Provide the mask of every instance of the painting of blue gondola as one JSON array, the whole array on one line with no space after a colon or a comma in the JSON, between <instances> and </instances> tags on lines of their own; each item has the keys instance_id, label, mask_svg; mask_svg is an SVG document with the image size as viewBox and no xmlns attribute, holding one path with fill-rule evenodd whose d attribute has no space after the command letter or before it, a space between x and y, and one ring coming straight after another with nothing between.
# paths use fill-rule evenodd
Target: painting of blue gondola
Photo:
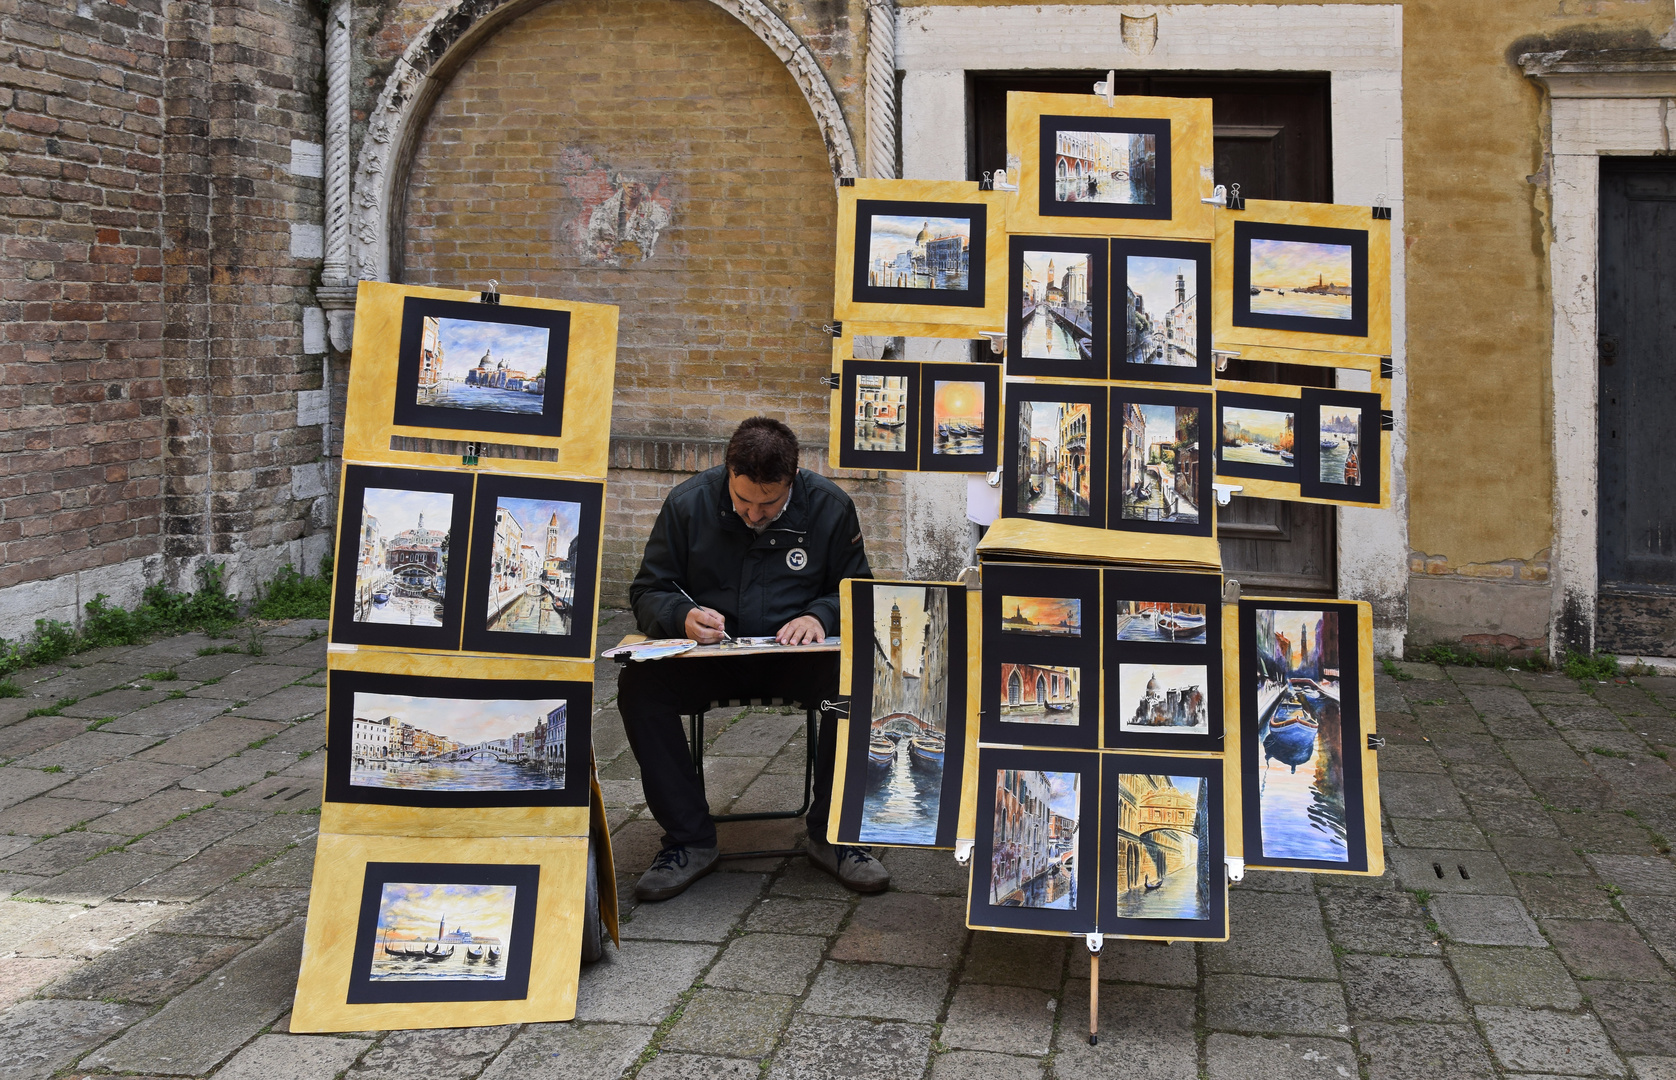
<instances>
[{"instance_id":1,"label":"painting of blue gondola","mask_svg":"<svg viewBox=\"0 0 1676 1080\"><path fill-rule=\"evenodd\" d=\"M949 691L949 594L945 589L879 583L873 586L872 701L868 732L867 769L859 834L861 843L935 844L941 803Z\"/></svg>"},{"instance_id":2,"label":"painting of blue gondola","mask_svg":"<svg viewBox=\"0 0 1676 1080\"><path fill-rule=\"evenodd\" d=\"M1263 856L1345 862L1349 860L1340 689L1338 613L1330 611L1257 609L1256 616L1256 656L1245 677L1255 679L1258 722L1256 735L1261 749L1258 783Z\"/></svg>"}]
</instances>

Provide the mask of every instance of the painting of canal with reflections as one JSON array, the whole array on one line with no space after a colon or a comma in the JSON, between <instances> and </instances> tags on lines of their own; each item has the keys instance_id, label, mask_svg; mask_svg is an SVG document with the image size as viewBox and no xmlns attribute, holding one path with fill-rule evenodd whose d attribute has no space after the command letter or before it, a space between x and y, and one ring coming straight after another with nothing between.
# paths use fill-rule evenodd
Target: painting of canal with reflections
<instances>
[{"instance_id":1,"label":"painting of canal with reflections","mask_svg":"<svg viewBox=\"0 0 1676 1080\"><path fill-rule=\"evenodd\" d=\"M1294 465L1294 414L1289 411L1268 410L1226 406L1222 411L1219 452L1222 460L1291 469Z\"/></svg>"},{"instance_id":2,"label":"painting of canal with reflections","mask_svg":"<svg viewBox=\"0 0 1676 1080\"><path fill-rule=\"evenodd\" d=\"M1118 777L1117 864L1115 868L1116 915L1126 918L1175 919L1208 919L1211 911L1211 890L1217 883L1211 872L1209 792L1207 781L1202 777L1120 773Z\"/></svg>"},{"instance_id":3,"label":"painting of canal with reflections","mask_svg":"<svg viewBox=\"0 0 1676 1080\"><path fill-rule=\"evenodd\" d=\"M1061 360L1090 360L1093 355L1093 302L1089 290L1091 256L1085 252L1027 250L1022 252L1021 356L1026 359Z\"/></svg>"},{"instance_id":4,"label":"painting of canal with reflections","mask_svg":"<svg viewBox=\"0 0 1676 1080\"><path fill-rule=\"evenodd\" d=\"M1256 666L1244 676L1256 679L1261 755L1258 775L1261 837L1264 857L1349 862L1344 762L1339 691L1339 630L1337 612L1258 609L1255 616Z\"/></svg>"},{"instance_id":5,"label":"painting of canal with reflections","mask_svg":"<svg viewBox=\"0 0 1676 1080\"><path fill-rule=\"evenodd\" d=\"M949 688L950 633L947 590L935 588L873 584L873 684L866 777L859 835L860 843L935 845L943 783Z\"/></svg>"},{"instance_id":6,"label":"painting of canal with reflections","mask_svg":"<svg viewBox=\"0 0 1676 1080\"><path fill-rule=\"evenodd\" d=\"M572 633L576 582L576 564L580 539L581 503L504 497L497 499L485 628L492 632L531 633L565 636Z\"/></svg>"},{"instance_id":7,"label":"painting of canal with reflections","mask_svg":"<svg viewBox=\"0 0 1676 1080\"><path fill-rule=\"evenodd\" d=\"M359 551L355 561L354 620L359 622L434 627L441 626L449 570L450 532L454 497L451 493L367 487L364 492Z\"/></svg>"},{"instance_id":8,"label":"painting of canal with reflections","mask_svg":"<svg viewBox=\"0 0 1676 1080\"><path fill-rule=\"evenodd\" d=\"M1121 600L1116 602L1115 625L1115 640L1129 642L1204 644L1206 639L1207 613L1203 604Z\"/></svg>"},{"instance_id":9,"label":"painting of canal with reflections","mask_svg":"<svg viewBox=\"0 0 1676 1080\"><path fill-rule=\"evenodd\" d=\"M1320 482L1350 486L1361 486L1360 454L1362 410L1354 407L1324 405L1319 407L1320 460L1319 475Z\"/></svg>"},{"instance_id":10,"label":"painting of canal with reflections","mask_svg":"<svg viewBox=\"0 0 1676 1080\"><path fill-rule=\"evenodd\" d=\"M403 790L493 793L566 789L567 700L443 698L356 692L354 696L350 782L352 786Z\"/></svg>"},{"instance_id":11,"label":"painting of canal with reflections","mask_svg":"<svg viewBox=\"0 0 1676 1080\"><path fill-rule=\"evenodd\" d=\"M1089 453L1091 406L1085 402L1024 401L1020 403L1017 461L1019 513L1084 517L1091 516L1090 496L1091 468Z\"/></svg>"},{"instance_id":12,"label":"painting of canal with reflections","mask_svg":"<svg viewBox=\"0 0 1676 1080\"><path fill-rule=\"evenodd\" d=\"M1078 867L1075 857L1080 823L1080 773L1024 770L997 770L989 903L996 906L1072 911L1078 908Z\"/></svg>"},{"instance_id":13,"label":"painting of canal with reflections","mask_svg":"<svg viewBox=\"0 0 1676 1080\"><path fill-rule=\"evenodd\" d=\"M423 320L416 405L539 416L544 412L549 332L546 327L517 325L498 322L429 317Z\"/></svg>"},{"instance_id":14,"label":"painting of canal with reflections","mask_svg":"<svg viewBox=\"0 0 1676 1080\"><path fill-rule=\"evenodd\" d=\"M858 375L855 402L853 448L858 451L878 451L900 453L907 449L907 378L903 376Z\"/></svg>"},{"instance_id":15,"label":"painting of canal with reflections","mask_svg":"<svg viewBox=\"0 0 1676 1080\"><path fill-rule=\"evenodd\" d=\"M516 886L387 882L382 887L377 927L378 935L367 979L387 982L502 981L511 958L506 954L512 937Z\"/></svg>"}]
</instances>

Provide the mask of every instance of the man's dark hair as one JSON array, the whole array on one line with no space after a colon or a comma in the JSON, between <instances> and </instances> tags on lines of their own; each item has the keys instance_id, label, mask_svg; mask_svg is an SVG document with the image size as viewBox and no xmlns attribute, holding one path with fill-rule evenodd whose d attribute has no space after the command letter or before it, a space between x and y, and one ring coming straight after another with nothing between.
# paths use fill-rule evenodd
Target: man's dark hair
<instances>
[{"instance_id":1,"label":"man's dark hair","mask_svg":"<svg viewBox=\"0 0 1676 1080\"><path fill-rule=\"evenodd\" d=\"M730 473L764 485L788 482L795 477L798 465L798 443L795 435L787 425L777 420L758 416L743 421L730 438L725 453L725 461Z\"/></svg>"}]
</instances>

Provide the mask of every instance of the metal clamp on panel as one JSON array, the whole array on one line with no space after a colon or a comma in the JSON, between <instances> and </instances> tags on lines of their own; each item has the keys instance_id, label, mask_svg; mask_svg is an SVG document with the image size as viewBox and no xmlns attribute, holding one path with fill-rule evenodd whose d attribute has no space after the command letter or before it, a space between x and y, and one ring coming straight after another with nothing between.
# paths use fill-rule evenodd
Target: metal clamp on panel
<instances>
[{"instance_id":1,"label":"metal clamp on panel","mask_svg":"<svg viewBox=\"0 0 1676 1080\"><path fill-rule=\"evenodd\" d=\"M1229 360L1239 358L1242 353L1234 351L1213 348L1212 352L1214 365L1217 372L1222 372L1226 371Z\"/></svg>"},{"instance_id":2,"label":"metal clamp on panel","mask_svg":"<svg viewBox=\"0 0 1676 1080\"><path fill-rule=\"evenodd\" d=\"M1388 380L1394 377L1394 369L1393 358L1390 356L1380 356L1380 378Z\"/></svg>"},{"instance_id":3,"label":"metal clamp on panel","mask_svg":"<svg viewBox=\"0 0 1676 1080\"><path fill-rule=\"evenodd\" d=\"M1224 581L1222 601L1225 604L1234 604L1239 602L1241 598L1241 586L1239 581L1233 578L1229 578Z\"/></svg>"},{"instance_id":4,"label":"metal clamp on panel","mask_svg":"<svg viewBox=\"0 0 1676 1080\"><path fill-rule=\"evenodd\" d=\"M1003 169L999 169L992 172L985 172L979 183L979 191L988 191L1014 192L1018 191L1017 185L1009 182L1007 171Z\"/></svg>"},{"instance_id":5,"label":"metal clamp on panel","mask_svg":"<svg viewBox=\"0 0 1676 1080\"><path fill-rule=\"evenodd\" d=\"M841 385L841 376L834 374L821 376L819 380L822 385L830 389L839 389Z\"/></svg>"},{"instance_id":6,"label":"metal clamp on panel","mask_svg":"<svg viewBox=\"0 0 1676 1080\"><path fill-rule=\"evenodd\" d=\"M971 839L960 839L956 838L953 856L958 864L966 867L970 862L975 841Z\"/></svg>"},{"instance_id":7,"label":"metal clamp on panel","mask_svg":"<svg viewBox=\"0 0 1676 1080\"><path fill-rule=\"evenodd\" d=\"M1394 431L1394 412L1390 410L1381 410L1380 415L1381 431Z\"/></svg>"},{"instance_id":8,"label":"metal clamp on panel","mask_svg":"<svg viewBox=\"0 0 1676 1080\"><path fill-rule=\"evenodd\" d=\"M829 700L822 699L819 706L821 711L847 717L850 715L851 704L849 699Z\"/></svg>"},{"instance_id":9,"label":"metal clamp on panel","mask_svg":"<svg viewBox=\"0 0 1676 1080\"><path fill-rule=\"evenodd\" d=\"M1382 749L1386 746L1386 741L1384 737L1373 734L1367 735L1367 748L1376 751Z\"/></svg>"},{"instance_id":10,"label":"metal clamp on panel","mask_svg":"<svg viewBox=\"0 0 1676 1080\"><path fill-rule=\"evenodd\" d=\"M1245 861L1242 856L1225 855L1225 864L1229 881L1236 883L1243 881L1245 873Z\"/></svg>"},{"instance_id":11,"label":"metal clamp on panel","mask_svg":"<svg viewBox=\"0 0 1676 1080\"><path fill-rule=\"evenodd\" d=\"M842 337L843 331L843 325L841 321L836 321L822 324L821 329L830 336L834 338Z\"/></svg>"},{"instance_id":12,"label":"metal clamp on panel","mask_svg":"<svg viewBox=\"0 0 1676 1080\"><path fill-rule=\"evenodd\" d=\"M1005 357L1006 350L1007 336L1006 331L980 330L977 334L988 341L991 353Z\"/></svg>"},{"instance_id":13,"label":"metal clamp on panel","mask_svg":"<svg viewBox=\"0 0 1676 1080\"><path fill-rule=\"evenodd\" d=\"M1212 483L1217 504L1219 506L1225 507L1230 505L1233 495L1243 490L1243 485Z\"/></svg>"},{"instance_id":14,"label":"metal clamp on panel","mask_svg":"<svg viewBox=\"0 0 1676 1080\"><path fill-rule=\"evenodd\" d=\"M1202 198L1201 202L1213 204L1232 211L1245 211L1245 200L1239 183L1233 183L1227 187L1217 185L1211 198Z\"/></svg>"},{"instance_id":15,"label":"metal clamp on panel","mask_svg":"<svg viewBox=\"0 0 1676 1080\"><path fill-rule=\"evenodd\" d=\"M498 291L498 281L495 279L490 279L488 283L490 288L486 291L481 293L479 299L480 303L492 305L499 305L502 300Z\"/></svg>"},{"instance_id":16,"label":"metal clamp on panel","mask_svg":"<svg viewBox=\"0 0 1676 1080\"><path fill-rule=\"evenodd\" d=\"M1386 204L1386 196L1384 192L1377 194L1374 204L1371 209L1371 215L1374 220L1392 220L1392 211L1390 206Z\"/></svg>"},{"instance_id":17,"label":"metal clamp on panel","mask_svg":"<svg viewBox=\"0 0 1676 1080\"><path fill-rule=\"evenodd\" d=\"M854 187L856 183L856 177L838 177L838 186L843 188Z\"/></svg>"},{"instance_id":18,"label":"metal clamp on panel","mask_svg":"<svg viewBox=\"0 0 1676 1080\"><path fill-rule=\"evenodd\" d=\"M1096 95L1104 98L1108 108L1114 107L1115 69L1109 69L1104 80L1093 84L1092 92Z\"/></svg>"},{"instance_id":19,"label":"metal clamp on panel","mask_svg":"<svg viewBox=\"0 0 1676 1080\"><path fill-rule=\"evenodd\" d=\"M474 443L466 443L465 453L462 457L462 464L468 466L477 466L479 463L478 444Z\"/></svg>"}]
</instances>

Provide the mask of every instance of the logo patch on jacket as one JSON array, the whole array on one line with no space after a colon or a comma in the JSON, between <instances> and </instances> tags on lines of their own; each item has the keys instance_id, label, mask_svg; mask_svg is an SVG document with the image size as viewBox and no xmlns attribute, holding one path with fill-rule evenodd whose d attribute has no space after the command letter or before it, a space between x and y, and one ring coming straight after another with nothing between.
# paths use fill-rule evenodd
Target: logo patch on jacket
<instances>
[{"instance_id":1,"label":"logo patch on jacket","mask_svg":"<svg viewBox=\"0 0 1676 1080\"><path fill-rule=\"evenodd\" d=\"M807 552L802 548L793 548L786 553L786 564L792 571L798 571L804 568L808 562Z\"/></svg>"}]
</instances>

